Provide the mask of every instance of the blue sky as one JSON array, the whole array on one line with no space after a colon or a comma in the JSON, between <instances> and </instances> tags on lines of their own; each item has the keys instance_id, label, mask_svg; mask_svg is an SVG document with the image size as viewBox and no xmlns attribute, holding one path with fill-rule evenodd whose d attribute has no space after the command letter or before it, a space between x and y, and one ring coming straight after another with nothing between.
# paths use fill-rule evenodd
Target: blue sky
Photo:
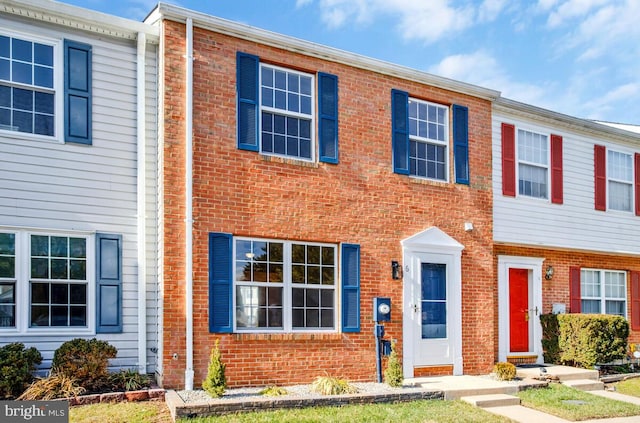
<instances>
[{"instance_id":1,"label":"blue sky","mask_svg":"<svg viewBox=\"0 0 640 423\"><path fill-rule=\"evenodd\" d=\"M640 124L640 0L176 0L167 2L198 11L314 42L500 91L504 97L578 117L613 122ZM141 21L157 3L152 0L65 0L63 2Z\"/></svg>"}]
</instances>

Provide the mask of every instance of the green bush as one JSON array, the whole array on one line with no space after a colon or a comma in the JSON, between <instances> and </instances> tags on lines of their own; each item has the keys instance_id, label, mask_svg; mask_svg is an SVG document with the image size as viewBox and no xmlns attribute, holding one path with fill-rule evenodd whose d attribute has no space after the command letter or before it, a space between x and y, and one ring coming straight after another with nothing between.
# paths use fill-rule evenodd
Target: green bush
<instances>
[{"instance_id":1,"label":"green bush","mask_svg":"<svg viewBox=\"0 0 640 423\"><path fill-rule=\"evenodd\" d=\"M225 371L226 365L222 362L219 347L219 340L217 339L210 355L210 361L208 367L208 371L206 379L202 382L202 388L212 396L216 398L222 396L226 389L226 380Z\"/></svg>"},{"instance_id":2,"label":"green bush","mask_svg":"<svg viewBox=\"0 0 640 423\"><path fill-rule=\"evenodd\" d=\"M117 349L105 341L101 341L94 338L90 340L78 338L65 342L55 351L52 363L53 373L59 373L75 380L78 384L89 392L95 392L107 387L109 383L108 360L116 357L117 353Z\"/></svg>"},{"instance_id":3,"label":"green bush","mask_svg":"<svg viewBox=\"0 0 640 423\"><path fill-rule=\"evenodd\" d=\"M151 380L149 376L145 374L141 374L137 371L132 369L127 369L112 373L109 376L109 380L113 390L118 391L132 391L150 387Z\"/></svg>"},{"instance_id":4,"label":"green bush","mask_svg":"<svg viewBox=\"0 0 640 423\"><path fill-rule=\"evenodd\" d=\"M25 349L24 344L15 342L8 344L0 348L0 398L15 398L21 394L33 380L32 372L36 369L36 365L42 363L42 357L39 351L33 347Z\"/></svg>"},{"instance_id":5,"label":"green bush","mask_svg":"<svg viewBox=\"0 0 640 423\"><path fill-rule=\"evenodd\" d=\"M559 328L559 347L561 351L561 363L586 368L592 368L597 363L608 363L617 359L621 359L626 356L627 340L629 333L629 325L626 319L620 316L593 314L562 314L558 316Z\"/></svg>"},{"instance_id":6,"label":"green bush","mask_svg":"<svg viewBox=\"0 0 640 423\"><path fill-rule=\"evenodd\" d=\"M556 364L560 364L560 358L561 352L559 346L559 326L557 314L543 314L539 316L542 328L542 345L544 361L545 363Z\"/></svg>"},{"instance_id":7,"label":"green bush","mask_svg":"<svg viewBox=\"0 0 640 423\"><path fill-rule=\"evenodd\" d=\"M389 386L394 387L398 387L402 386L403 382L403 372L401 363L396 352L396 343L395 340L392 344L391 354L389 356L388 360L387 367L384 372L384 380Z\"/></svg>"},{"instance_id":8,"label":"green bush","mask_svg":"<svg viewBox=\"0 0 640 423\"><path fill-rule=\"evenodd\" d=\"M507 381L513 380L516 376L517 372L516 366L514 364L507 362L497 362L494 367L494 372L498 380Z\"/></svg>"}]
</instances>

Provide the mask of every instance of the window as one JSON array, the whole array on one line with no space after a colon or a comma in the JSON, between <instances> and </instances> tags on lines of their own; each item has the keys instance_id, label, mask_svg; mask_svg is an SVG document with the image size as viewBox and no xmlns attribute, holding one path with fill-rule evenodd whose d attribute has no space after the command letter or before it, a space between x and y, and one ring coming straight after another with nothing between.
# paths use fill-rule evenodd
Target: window
<instances>
[{"instance_id":1,"label":"window","mask_svg":"<svg viewBox=\"0 0 640 423\"><path fill-rule=\"evenodd\" d=\"M334 245L237 238L235 242L235 326L238 331L249 330L270 330L281 331L336 330L336 249Z\"/></svg>"},{"instance_id":2,"label":"window","mask_svg":"<svg viewBox=\"0 0 640 423\"><path fill-rule=\"evenodd\" d=\"M549 155L548 136L520 129L518 129L518 186L519 194L530 197L548 199L549 173Z\"/></svg>"},{"instance_id":3,"label":"window","mask_svg":"<svg viewBox=\"0 0 640 423\"><path fill-rule=\"evenodd\" d=\"M410 150L409 156L410 164L410 174L416 176L443 181L448 181L448 154L447 147L449 138L448 133L448 107L410 98L408 103Z\"/></svg>"},{"instance_id":4,"label":"window","mask_svg":"<svg viewBox=\"0 0 640 423\"><path fill-rule=\"evenodd\" d=\"M607 180L609 208L615 210L628 211L632 211L633 197L633 164L632 155L611 150L607 150Z\"/></svg>"},{"instance_id":5,"label":"window","mask_svg":"<svg viewBox=\"0 0 640 423\"><path fill-rule=\"evenodd\" d=\"M105 234L73 234L32 232L24 230L12 231L0 231L0 329L21 333L45 332L54 334L71 330L77 333L95 333L122 332L122 236Z\"/></svg>"},{"instance_id":6,"label":"window","mask_svg":"<svg viewBox=\"0 0 640 423\"><path fill-rule=\"evenodd\" d=\"M0 35L0 129L47 136L55 136L54 118L55 114L54 65L54 45L4 35Z\"/></svg>"},{"instance_id":7,"label":"window","mask_svg":"<svg viewBox=\"0 0 640 423\"><path fill-rule=\"evenodd\" d=\"M619 315L626 318L626 273L621 271L611 271L601 270L581 269L580 281L581 303L581 313L597 313Z\"/></svg>"}]
</instances>

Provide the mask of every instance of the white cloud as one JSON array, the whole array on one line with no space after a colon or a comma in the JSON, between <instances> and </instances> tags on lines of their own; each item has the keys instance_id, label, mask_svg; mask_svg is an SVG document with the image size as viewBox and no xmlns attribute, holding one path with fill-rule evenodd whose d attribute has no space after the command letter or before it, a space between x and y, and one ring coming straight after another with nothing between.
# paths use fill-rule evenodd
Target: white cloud
<instances>
[{"instance_id":1,"label":"white cloud","mask_svg":"<svg viewBox=\"0 0 640 423\"><path fill-rule=\"evenodd\" d=\"M587 15L591 10L600 6L604 6L611 2L611 0L568 0L558 6L556 10L551 13L548 18L548 25L551 27L556 27L563 24L566 21L575 18Z\"/></svg>"},{"instance_id":2,"label":"white cloud","mask_svg":"<svg viewBox=\"0 0 640 423\"><path fill-rule=\"evenodd\" d=\"M478 20L481 22L490 22L496 19L507 5L507 0L484 0L479 9L478 14Z\"/></svg>"},{"instance_id":3,"label":"white cloud","mask_svg":"<svg viewBox=\"0 0 640 423\"><path fill-rule=\"evenodd\" d=\"M300 8L305 6L311 3L312 3L313 0L296 0L296 8Z\"/></svg>"},{"instance_id":4,"label":"white cloud","mask_svg":"<svg viewBox=\"0 0 640 423\"><path fill-rule=\"evenodd\" d=\"M640 93L640 83L628 83L609 90L607 93L602 96L597 96L590 101L586 102L584 106L585 114L590 117L595 116L601 116L609 112L613 112L620 107L620 104L626 103L630 99L637 98Z\"/></svg>"}]
</instances>

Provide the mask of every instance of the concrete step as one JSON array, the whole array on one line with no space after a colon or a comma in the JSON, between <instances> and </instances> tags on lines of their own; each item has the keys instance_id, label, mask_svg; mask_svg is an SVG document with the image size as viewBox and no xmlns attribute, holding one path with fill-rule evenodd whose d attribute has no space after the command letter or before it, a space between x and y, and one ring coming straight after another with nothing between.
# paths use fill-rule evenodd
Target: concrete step
<instances>
[{"instance_id":1,"label":"concrete step","mask_svg":"<svg viewBox=\"0 0 640 423\"><path fill-rule=\"evenodd\" d=\"M534 378L547 377L551 380L558 380L561 382L571 380L590 379L598 381L599 377L599 372L596 370L582 369L566 366L552 365L548 365L543 367L535 367L517 368L517 376L523 378Z\"/></svg>"},{"instance_id":2,"label":"concrete step","mask_svg":"<svg viewBox=\"0 0 640 423\"><path fill-rule=\"evenodd\" d=\"M520 398L516 396L504 394L493 394L489 395L483 395L465 396L460 398L461 400L481 408L485 408L505 406L520 405Z\"/></svg>"},{"instance_id":3,"label":"concrete step","mask_svg":"<svg viewBox=\"0 0 640 423\"><path fill-rule=\"evenodd\" d=\"M589 379L577 379L573 380L566 380L562 382L564 385L585 391L591 391L604 390L604 383L600 381Z\"/></svg>"},{"instance_id":4,"label":"concrete step","mask_svg":"<svg viewBox=\"0 0 640 423\"><path fill-rule=\"evenodd\" d=\"M514 385L514 386L493 387L471 388L452 388L444 390L444 400L453 400L460 399L464 397L484 395L503 395L514 394L518 392L518 387Z\"/></svg>"}]
</instances>

